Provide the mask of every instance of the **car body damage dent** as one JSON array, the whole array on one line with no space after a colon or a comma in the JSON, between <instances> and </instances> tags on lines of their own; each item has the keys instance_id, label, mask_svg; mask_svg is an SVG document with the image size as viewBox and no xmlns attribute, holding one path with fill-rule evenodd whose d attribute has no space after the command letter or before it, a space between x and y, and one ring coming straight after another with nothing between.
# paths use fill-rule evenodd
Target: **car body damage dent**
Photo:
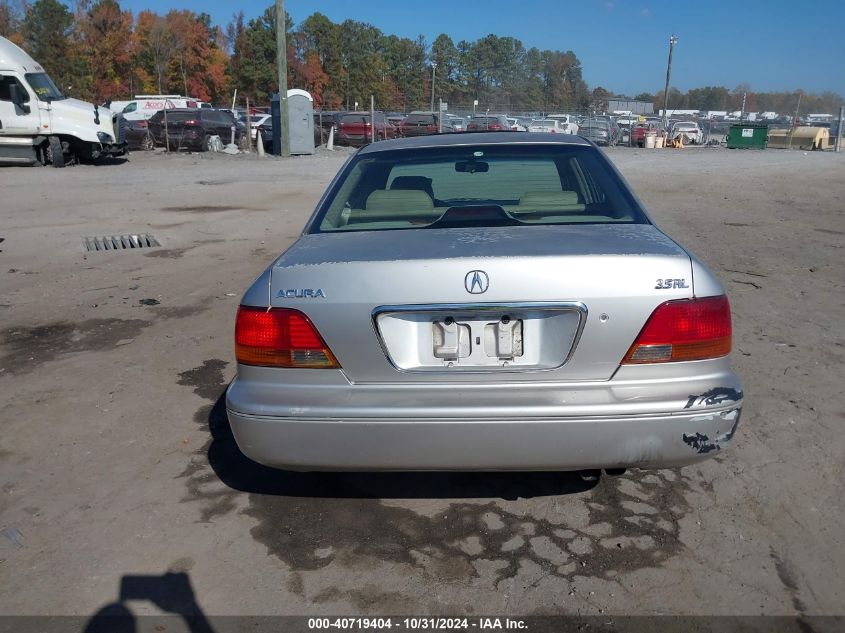
<instances>
[{"instance_id":1,"label":"car body damage dent","mask_svg":"<svg viewBox=\"0 0 845 633\"><path fill-rule=\"evenodd\" d=\"M740 420L742 410L738 408L726 413L720 415L727 421L732 419L733 423L731 427L727 432L721 433L715 436L712 441L708 435L700 432L689 434L683 433L682 438L683 442L689 446L698 454L707 454L713 451L717 451L721 450L723 445L727 445L731 441L734 436Z\"/></svg>"},{"instance_id":2,"label":"car body damage dent","mask_svg":"<svg viewBox=\"0 0 845 633\"><path fill-rule=\"evenodd\" d=\"M710 406L719 405L728 402L735 402L740 401L743 397L743 392L729 387L717 387L699 395L690 395L684 409L688 409L697 406Z\"/></svg>"},{"instance_id":3,"label":"car body damage dent","mask_svg":"<svg viewBox=\"0 0 845 633\"><path fill-rule=\"evenodd\" d=\"M709 437L705 434L698 432L692 435L683 434L683 441L692 448L699 454L706 454L714 450L720 450L720 446L709 441Z\"/></svg>"}]
</instances>

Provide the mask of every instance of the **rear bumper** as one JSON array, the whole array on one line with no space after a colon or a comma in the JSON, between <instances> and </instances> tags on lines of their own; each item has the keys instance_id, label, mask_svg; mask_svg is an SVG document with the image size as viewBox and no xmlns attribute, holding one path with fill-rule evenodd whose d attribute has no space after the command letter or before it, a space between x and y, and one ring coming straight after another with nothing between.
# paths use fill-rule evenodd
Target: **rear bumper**
<instances>
[{"instance_id":1,"label":"rear bumper","mask_svg":"<svg viewBox=\"0 0 845 633\"><path fill-rule=\"evenodd\" d=\"M743 402L742 385L726 358L703 361L620 367L611 380L572 382L463 382L377 383L351 383L340 370L277 369L238 365L238 375L226 391L226 407L234 436L243 454L270 467L299 470L579 470L590 468L664 467L688 464L717 455L729 447L739 422Z\"/></svg>"},{"instance_id":2,"label":"rear bumper","mask_svg":"<svg viewBox=\"0 0 845 633\"><path fill-rule=\"evenodd\" d=\"M227 409L234 436L242 452L252 459L267 466L295 470L574 470L617 467L663 467L689 464L717 454L730 444L740 419L741 405L714 412L604 418L483 420L451 419L332 419L276 418L246 415Z\"/></svg>"},{"instance_id":3,"label":"rear bumper","mask_svg":"<svg viewBox=\"0 0 845 633\"><path fill-rule=\"evenodd\" d=\"M675 466L692 463L720 453L730 445L740 419L743 397L741 384L725 359L680 364L676 367L632 366L620 369L613 380L575 383L494 383L483 386L451 384L350 384L338 370L291 370L238 366L238 376L227 389L226 406L232 430L242 452L253 460L272 467L296 470L574 470L590 468Z\"/></svg>"}]
</instances>

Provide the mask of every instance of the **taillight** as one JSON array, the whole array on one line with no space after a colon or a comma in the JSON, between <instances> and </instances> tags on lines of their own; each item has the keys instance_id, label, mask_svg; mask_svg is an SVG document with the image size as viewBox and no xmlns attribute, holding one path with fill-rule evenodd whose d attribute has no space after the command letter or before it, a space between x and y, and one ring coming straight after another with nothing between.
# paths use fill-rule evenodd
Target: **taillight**
<instances>
[{"instance_id":1,"label":"taillight","mask_svg":"<svg viewBox=\"0 0 845 633\"><path fill-rule=\"evenodd\" d=\"M437 130L437 126L433 124L430 124L426 126L426 131L429 132L436 132Z\"/></svg>"},{"instance_id":2,"label":"taillight","mask_svg":"<svg viewBox=\"0 0 845 633\"><path fill-rule=\"evenodd\" d=\"M727 356L731 350L732 329L729 303L726 295L712 297L667 301L656 308L623 360L622 364L636 364L700 360Z\"/></svg>"},{"instance_id":3,"label":"taillight","mask_svg":"<svg viewBox=\"0 0 845 633\"><path fill-rule=\"evenodd\" d=\"M237 313L235 331L236 361L241 364L274 367L299 368L340 368L339 364L307 316L296 310L285 308L263 308L240 306Z\"/></svg>"},{"instance_id":4,"label":"taillight","mask_svg":"<svg viewBox=\"0 0 845 633\"><path fill-rule=\"evenodd\" d=\"M140 128L147 128L148 126L148 124L146 120L140 120L137 122L137 126Z\"/></svg>"},{"instance_id":5,"label":"taillight","mask_svg":"<svg viewBox=\"0 0 845 633\"><path fill-rule=\"evenodd\" d=\"M503 129L501 125L497 123L492 123L494 124L490 124L488 127L489 130L501 130Z\"/></svg>"},{"instance_id":6,"label":"taillight","mask_svg":"<svg viewBox=\"0 0 845 633\"><path fill-rule=\"evenodd\" d=\"M201 123L197 120L189 119L191 120L186 120L184 123L184 125L198 125Z\"/></svg>"}]
</instances>

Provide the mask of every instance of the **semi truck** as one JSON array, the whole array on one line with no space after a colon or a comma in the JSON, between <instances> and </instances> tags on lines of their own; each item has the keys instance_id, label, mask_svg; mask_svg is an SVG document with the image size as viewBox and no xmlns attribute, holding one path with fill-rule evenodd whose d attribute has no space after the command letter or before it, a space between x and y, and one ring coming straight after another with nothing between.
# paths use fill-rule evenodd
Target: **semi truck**
<instances>
[{"instance_id":1,"label":"semi truck","mask_svg":"<svg viewBox=\"0 0 845 633\"><path fill-rule=\"evenodd\" d=\"M73 161L93 161L104 156L120 156L127 152L120 117L106 108L64 96L39 63L34 60L22 49L6 38L0 37L0 164L41 164L62 167Z\"/></svg>"}]
</instances>

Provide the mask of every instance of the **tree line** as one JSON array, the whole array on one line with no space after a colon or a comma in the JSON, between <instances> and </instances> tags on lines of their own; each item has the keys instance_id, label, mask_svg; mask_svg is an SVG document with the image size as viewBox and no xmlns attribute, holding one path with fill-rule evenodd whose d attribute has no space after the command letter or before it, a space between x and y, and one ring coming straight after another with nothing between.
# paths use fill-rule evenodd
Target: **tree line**
<instances>
[{"instance_id":1,"label":"tree line","mask_svg":"<svg viewBox=\"0 0 845 633\"><path fill-rule=\"evenodd\" d=\"M162 15L147 10L136 13L122 9L118 0L76 0L72 9L59 0L0 0L0 34L20 45L42 64L65 94L90 101L128 98L139 93L181 93L220 105L230 102L236 89L241 103L248 97L253 103L266 104L277 87L275 6L270 6L259 16L248 21L240 11L225 28L212 24L209 14L174 9ZM384 33L373 25L353 20L336 23L317 11L296 27L286 14L288 85L310 91L318 108L331 109L368 108L371 94L380 110L429 109L432 92L452 107L471 108L476 100L481 111L605 111L613 93L600 86L590 89L584 80L581 62L573 51L529 49L517 38L490 34L475 41L455 40L442 33L429 44L422 35L414 39ZM794 111L797 93L753 93L745 85L732 90L722 87L697 88L683 93L673 87L668 95L670 109L737 110L746 92L746 110ZM802 110L827 112L839 107L843 99L830 91L820 95L802 94ZM663 105L663 92L638 94L636 99L653 101L658 109Z\"/></svg>"},{"instance_id":2,"label":"tree line","mask_svg":"<svg viewBox=\"0 0 845 633\"><path fill-rule=\"evenodd\" d=\"M831 91L819 93L809 93L802 91L754 92L748 83L744 83L731 90L724 87L711 86L689 90L685 93L675 88L669 88L667 109L737 112L742 109L744 100L744 112L776 112L782 115L794 115L800 105L800 114L815 113L825 113L836 114L845 101L841 95ZM664 94L662 90L653 95L645 94L641 96L653 101L657 110L663 108Z\"/></svg>"}]
</instances>

